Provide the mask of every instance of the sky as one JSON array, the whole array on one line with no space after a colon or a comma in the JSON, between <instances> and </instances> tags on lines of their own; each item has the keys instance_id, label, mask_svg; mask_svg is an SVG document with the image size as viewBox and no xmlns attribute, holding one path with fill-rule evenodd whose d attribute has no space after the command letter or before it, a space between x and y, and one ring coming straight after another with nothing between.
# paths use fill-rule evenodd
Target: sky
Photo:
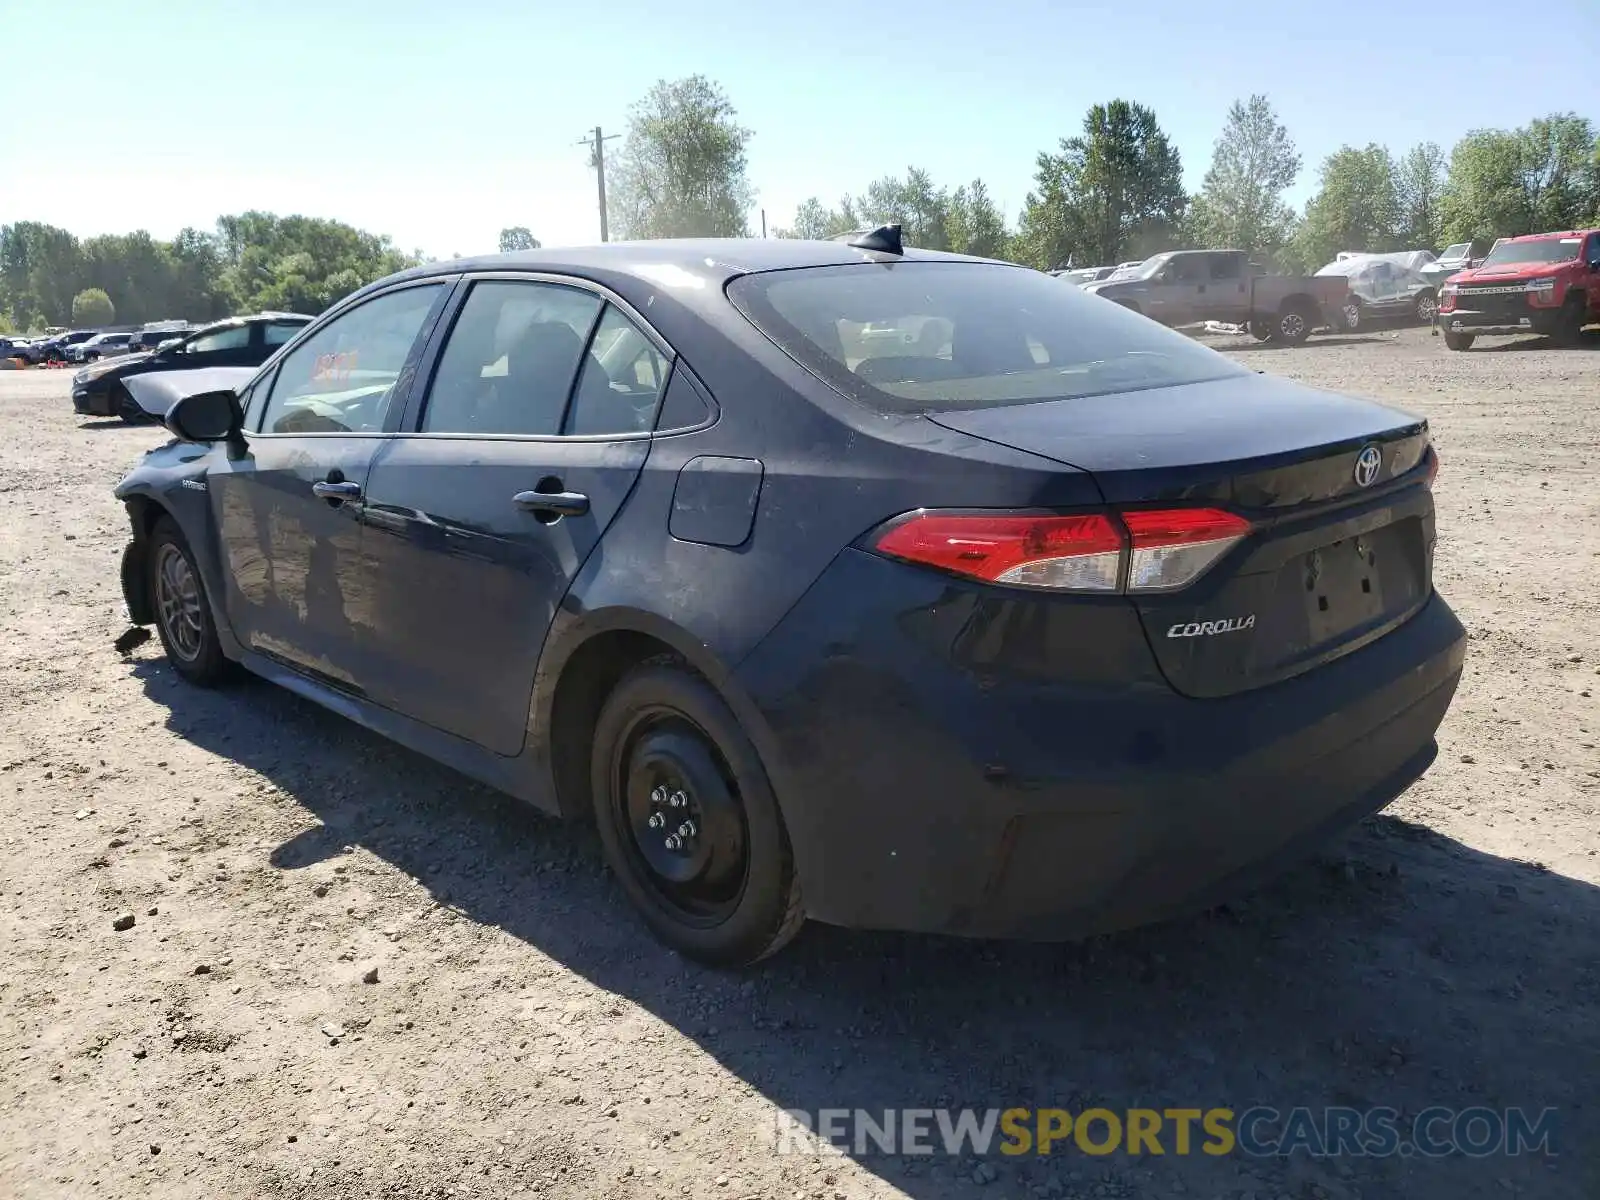
<instances>
[{"instance_id":1,"label":"sky","mask_svg":"<svg viewBox=\"0 0 1600 1200\"><path fill-rule=\"evenodd\" d=\"M1398 153L1423 140L1449 147L1472 127L1513 127L1553 111L1576 111L1600 123L1600 0L1549 0L1523 11L1497 0L1361 0L1242 7L1192 0L879 4L825 0L778 6L625 0L582 5L506 0L0 0L8 46L0 70L0 223L41 219L83 236L146 229L160 238L247 208L341 219L432 257L493 251L501 227L524 224L548 246L594 242L599 236L595 179L580 141L594 125L623 133L629 108L658 79L701 73L722 84L750 131L749 177L770 229L789 223L798 204L814 194L829 202L915 164L949 187L981 176L1013 223L1030 187L1036 155L1077 132L1088 106L1122 96L1150 106L1181 152L1188 188L1199 189L1228 105L1255 92L1268 94L1305 160L1289 199L1298 206L1315 190L1317 164L1342 144L1384 143ZM39 27L35 49L18 44L18 28Z\"/></svg>"}]
</instances>

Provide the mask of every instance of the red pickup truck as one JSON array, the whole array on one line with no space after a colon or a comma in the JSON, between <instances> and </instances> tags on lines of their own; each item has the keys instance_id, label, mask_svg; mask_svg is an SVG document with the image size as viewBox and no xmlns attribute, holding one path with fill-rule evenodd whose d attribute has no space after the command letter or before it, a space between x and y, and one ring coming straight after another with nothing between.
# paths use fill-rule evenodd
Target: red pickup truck
<instances>
[{"instance_id":1,"label":"red pickup truck","mask_svg":"<svg viewBox=\"0 0 1600 1200\"><path fill-rule=\"evenodd\" d=\"M1552 336L1564 344L1575 344L1584 325L1600 322L1600 230L1589 229L1502 239L1478 267L1451 276L1439 290L1438 326L1450 351L1468 350L1478 335L1531 333Z\"/></svg>"}]
</instances>

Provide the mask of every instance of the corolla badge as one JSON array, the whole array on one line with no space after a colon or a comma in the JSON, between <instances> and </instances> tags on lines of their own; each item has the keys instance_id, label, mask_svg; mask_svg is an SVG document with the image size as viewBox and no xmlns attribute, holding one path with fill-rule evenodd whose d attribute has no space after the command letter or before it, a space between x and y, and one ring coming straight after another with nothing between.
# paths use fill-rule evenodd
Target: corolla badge
<instances>
[{"instance_id":1,"label":"corolla badge","mask_svg":"<svg viewBox=\"0 0 1600 1200\"><path fill-rule=\"evenodd\" d=\"M1356 485L1362 488L1368 487L1377 479L1381 466L1381 454L1378 446L1369 444L1360 451L1355 462L1353 474Z\"/></svg>"},{"instance_id":2,"label":"corolla badge","mask_svg":"<svg viewBox=\"0 0 1600 1200\"><path fill-rule=\"evenodd\" d=\"M1252 629L1256 623L1256 616L1252 613L1243 616L1195 622L1172 624L1165 635L1169 638L1183 638L1208 636Z\"/></svg>"}]
</instances>

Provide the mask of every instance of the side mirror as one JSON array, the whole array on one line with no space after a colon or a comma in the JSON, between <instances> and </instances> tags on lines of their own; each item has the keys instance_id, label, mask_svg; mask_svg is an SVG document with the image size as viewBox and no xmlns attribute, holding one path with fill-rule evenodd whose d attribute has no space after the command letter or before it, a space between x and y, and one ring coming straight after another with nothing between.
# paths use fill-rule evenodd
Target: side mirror
<instances>
[{"instance_id":1,"label":"side mirror","mask_svg":"<svg viewBox=\"0 0 1600 1200\"><path fill-rule=\"evenodd\" d=\"M231 441L237 437L242 429L243 415L236 392L229 390L218 390L186 396L174 403L164 417L164 424L173 435L181 440L200 443Z\"/></svg>"}]
</instances>

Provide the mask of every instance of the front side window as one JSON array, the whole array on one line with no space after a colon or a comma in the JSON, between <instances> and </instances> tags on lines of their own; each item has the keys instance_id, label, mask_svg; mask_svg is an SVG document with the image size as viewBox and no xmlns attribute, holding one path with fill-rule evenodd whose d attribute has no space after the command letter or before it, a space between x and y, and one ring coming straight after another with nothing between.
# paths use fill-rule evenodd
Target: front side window
<instances>
[{"instance_id":1,"label":"front side window","mask_svg":"<svg viewBox=\"0 0 1600 1200\"><path fill-rule=\"evenodd\" d=\"M1210 265L1210 278L1214 281L1231 281L1241 278L1243 261L1238 255L1216 255L1211 258Z\"/></svg>"},{"instance_id":2,"label":"front side window","mask_svg":"<svg viewBox=\"0 0 1600 1200\"><path fill-rule=\"evenodd\" d=\"M273 347L284 345L293 339L305 325L305 322L294 324L275 322L270 322L263 328L264 346Z\"/></svg>"},{"instance_id":3,"label":"front side window","mask_svg":"<svg viewBox=\"0 0 1600 1200\"><path fill-rule=\"evenodd\" d=\"M273 433L344 432L381 432L397 380L443 286L430 284L383 294L333 319L287 355L279 367L263 419L262 431Z\"/></svg>"},{"instance_id":4,"label":"front side window","mask_svg":"<svg viewBox=\"0 0 1600 1200\"><path fill-rule=\"evenodd\" d=\"M729 284L728 295L744 315L803 366L851 398L889 411L931 411L987 407L1166 387L1250 374L1226 357L1107 300L1061 285L1048 275L1018 267L982 263L904 262L855 264L746 274ZM866 352L863 328L891 327L913 338L890 353Z\"/></svg>"},{"instance_id":5,"label":"front side window","mask_svg":"<svg viewBox=\"0 0 1600 1200\"><path fill-rule=\"evenodd\" d=\"M555 284L490 280L475 284L454 324L436 370L423 413L422 432L488 436L505 435L546 436L559 434L569 397L603 301L589 291Z\"/></svg>"},{"instance_id":6,"label":"front side window","mask_svg":"<svg viewBox=\"0 0 1600 1200\"><path fill-rule=\"evenodd\" d=\"M247 348L249 344L250 332L248 326L235 326L196 336L184 345L184 352L189 353L205 353Z\"/></svg>"},{"instance_id":7,"label":"front side window","mask_svg":"<svg viewBox=\"0 0 1600 1200\"><path fill-rule=\"evenodd\" d=\"M637 326L615 307L608 305L594 333L563 432L572 435L592 435L642 433L653 429L657 405L670 368L669 361Z\"/></svg>"}]
</instances>

